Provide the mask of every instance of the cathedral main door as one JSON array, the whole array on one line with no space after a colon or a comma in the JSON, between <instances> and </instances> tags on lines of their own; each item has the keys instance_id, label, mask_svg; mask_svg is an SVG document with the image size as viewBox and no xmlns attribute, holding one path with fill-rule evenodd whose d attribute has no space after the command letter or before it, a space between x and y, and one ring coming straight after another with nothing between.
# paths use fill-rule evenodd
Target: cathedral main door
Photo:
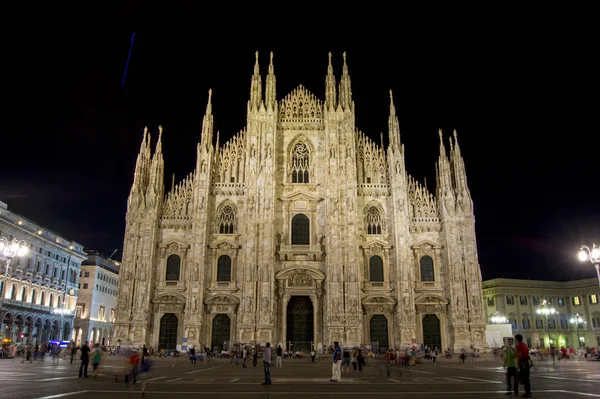
<instances>
[{"instance_id":1,"label":"cathedral main door","mask_svg":"<svg viewBox=\"0 0 600 399\"><path fill-rule=\"evenodd\" d=\"M304 351L306 355L312 349L311 344L314 339L314 309L310 296L292 296L287 305L287 332L286 336L288 343L292 343L292 351Z\"/></svg>"},{"instance_id":2,"label":"cathedral main door","mask_svg":"<svg viewBox=\"0 0 600 399\"><path fill-rule=\"evenodd\" d=\"M370 320L370 329L371 345L380 353L388 349L388 322L385 316L380 314L371 316L373 317Z\"/></svg>"},{"instance_id":3,"label":"cathedral main door","mask_svg":"<svg viewBox=\"0 0 600 399\"><path fill-rule=\"evenodd\" d=\"M177 316L173 313L165 313L161 318L160 322L159 343L159 349L175 350L177 343L177 334L178 320Z\"/></svg>"},{"instance_id":4,"label":"cathedral main door","mask_svg":"<svg viewBox=\"0 0 600 399\"><path fill-rule=\"evenodd\" d=\"M440 321L436 315L432 314L426 314L423 319L423 344L433 349L437 346L441 351L441 336Z\"/></svg>"},{"instance_id":5,"label":"cathedral main door","mask_svg":"<svg viewBox=\"0 0 600 399\"><path fill-rule=\"evenodd\" d=\"M230 334L231 320L227 314L218 314L213 318L212 329L212 340L211 349L219 351L219 352L225 349L225 343L230 340Z\"/></svg>"}]
</instances>

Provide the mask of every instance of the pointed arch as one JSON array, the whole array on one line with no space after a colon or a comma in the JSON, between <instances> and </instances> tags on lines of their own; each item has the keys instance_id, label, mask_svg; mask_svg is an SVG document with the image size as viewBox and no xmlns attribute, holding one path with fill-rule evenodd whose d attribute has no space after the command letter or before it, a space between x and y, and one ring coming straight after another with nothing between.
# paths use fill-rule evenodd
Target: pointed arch
<instances>
[{"instance_id":1,"label":"pointed arch","mask_svg":"<svg viewBox=\"0 0 600 399\"><path fill-rule=\"evenodd\" d=\"M301 134L292 140L288 147L287 154L288 162L287 160L288 181L293 184L303 184L310 183L314 179L313 168L314 154L316 154L315 148L309 138Z\"/></svg>"},{"instance_id":2,"label":"pointed arch","mask_svg":"<svg viewBox=\"0 0 600 399\"><path fill-rule=\"evenodd\" d=\"M237 231L237 214L238 216L237 208L232 201L227 199L221 203L217 209L216 216L215 225L215 229L216 233L221 234L235 234Z\"/></svg>"},{"instance_id":3,"label":"pointed arch","mask_svg":"<svg viewBox=\"0 0 600 399\"><path fill-rule=\"evenodd\" d=\"M368 202L363 209L364 219L364 227L366 234L371 235L377 235L384 234L386 227L385 219L386 215L384 210L380 203L373 201Z\"/></svg>"}]
</instances>

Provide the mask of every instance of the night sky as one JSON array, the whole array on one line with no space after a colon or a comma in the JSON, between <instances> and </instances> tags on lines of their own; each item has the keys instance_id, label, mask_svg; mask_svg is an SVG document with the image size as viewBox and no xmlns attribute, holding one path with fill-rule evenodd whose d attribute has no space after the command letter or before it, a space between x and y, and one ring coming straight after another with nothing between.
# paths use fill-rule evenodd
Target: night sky
<instances>
[{"instance_id":1,"label":"night sky","mask_svg":"<svg viewBox=\"0 0 600 399\"><path fill-rule=\"evenodd\" d=\"M15 130L4 129L2 136L3 162L0 171L0 198L12 210L92 249L121 257L126 204L144 126L148 126L155 142L159 123L164 127L163 148L167 188L174 172L178 181L194 169L208 89L213 89L213 113L222 143L244 127L255 51L259 51L264 84L270 51L274 51L278 100L301 83L324 101L327 54L331 50L337 79L341 75L342 52L346 50L356 112L356 126L377 142L382 131L386 148L390 88L394 94L409 173L435 190L435 164L439 152L438 128L442 128L446 139L457 129L475 209L480 264L485 279L500 277L567 280L595 276L592 265L580 263L576 257L580 244L600 243L600 204L598 127L591 120L598 112L592 51L585 50L583 26L580 39L572 42L563 30L513 21L509 24L487 20L474 24L425 22L421 25L389 25L385 32L374 27L385 13L364 12L373 26L334 24L289 20L287 26L258 28L228 20L219 22L191 16L167 22L147 21L130 10L119 18L60 17L30 21L31 27L19 34L14 58L16 106ZM122 81L132 33L136 34L124 88Z\"/></svg>"}]
</instances>

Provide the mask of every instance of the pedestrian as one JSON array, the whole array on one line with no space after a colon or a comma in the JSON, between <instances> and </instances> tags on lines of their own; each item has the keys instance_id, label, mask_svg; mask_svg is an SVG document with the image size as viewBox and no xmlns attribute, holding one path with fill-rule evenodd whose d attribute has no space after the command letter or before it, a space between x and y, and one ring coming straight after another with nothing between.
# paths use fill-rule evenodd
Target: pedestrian
<instances>
[{"instance_id":1,"label":"pedestrian","mask_svg":"<svg viewBox=\"0 0 600 399\"><path fill-rule=\"evenodd\" d=\"M195 346L193 346L189 351L189 356L191 363L195 365L196 363L196 357Z\"/></svg>"},{"instance_id":2,"label":"pedestrian","mask_svg":"<svg viewBox=\"0 0 600 399\"><path fill-rule=\"evenodd\" d=\"M75 356L77 352L77 347L74 342L73 342L71 346L70 353L70 364L73 364L73 361Z\"/></svg>"},{"instance_id":3,"label":"pedestrian","mask_svg":"<svg viewBox=\"0 0 600 399\"><path fill-rule=\"evenodd\" d=\"M278 345L277 350L276 367L281 368L282 368L282 361L283 351L281 345Z\"/></svg>"},{"instance_id":4,"label":"pedestrian","mask_svg":"<svg viewBox=\"0 0 600 399\"><path fill-rule=\"evenodd\" d=\"M311 351L310 355L311 357L311 363L315 363L315 359L316 355L314 348Z\"/></svg>"},{"instance_id":5,"label":"pedestrian","mask_svg":"<svg viewBox=\"0 0 600 399\"><path fill-rule=\"evenodd\" d=\"M137 380L141 382L141 397L144 397L145 392L146 382L148 381L148 377L152 364L151 360L150 359L146 359L143 363L141 363L139 371L137 375ZM133 390L134 386L133 384L132 384L130 389Z\"/></svg>"},{"instance_id":6,"label":"pedestrian","mask_svg":"<svg viewBox=\"0 0 600 399\"><path fill-rule=\"evenodd\" d=\"M506 346L504 350L504 366L506 369L506 377L507 395L511 394L511 391L513 391L515 396L518 396L519 385L517 372L518 362L516 350L513 346L514 343L512 339L509 339ZM514 384L511 390L511 382L515 383Z\"/></svg>"},{"instance_id":7,"label":"pedestrian","mask_svg":"<svg viewBox=\"0 0 600 399\"><path fill-rule=\"evenodd\" d=\"M90 349L88 345L88 341L85 341L84 345L80 346L81 355L80 359L81 363L79 371L79 377L82 378L88 378L88 373L87 373L89 362L89 357Z\"/></svg>"},{"instance_id":8,"label":"pedestrian","mask_svg":"<svg viewBox=\"0 0 600 399\"><path fill-rule=\"evenodd\" d=\"M332 368L332 377L329 382L336 382L340 380L341 378L341 371L342 351L340 347L339 348L339 344L336 340L336 342L334 342L333 363Z\"/></svg>"},{"instance_id":9,"label":"pedestrian","mask_svg":"<svg viewBox=\"0 0 600 399\"><path fill-rule=\"evenodd\" d=\"M242 366L243 368L247 368L246 363L246 361L248 357L248 352L246 348L244 346L243 353L243 362Z\"/></svg>"},{"instance_id":10,"label":"pedestrian","mask_svg":"<svg viewBox=\"0 0 600 399\"><path fill-rule=\"evenodd\" d=\"M518 376L519 380L524 385L525 393L522 397L531 397L530 369L533 364L531 360L529 355L529 351L527 345L523 341L523 337L521 334L517 334L515 338L517 342L516 352L518 360L519 372Z\"/></svg>"},{"instance_id":11,"label":"pedestrian","mask_svg":"<svg viewBox=\"0 0 600 399\"><path fill-rule=\"evenodd\" d=\"M262 348L263 354L263 364L264 368L265 380L262 384L263 385L271 385L270 369L271 361L271 351L270 344L271 343L267 342L266 347Z\"/></svg>"},{"instance_id":12,"label":"pedestrian","mask_svg":"<svg viewBox=\"0 0 600 399\"><path fill-rule=\"evenodd\" d=\"M257 367L258 351L257 347L255 346L252 353L253 353L252 358L253 356L253 367Z\"/></svg>"},{"instance_id":13,"label":"pedestrian","mask_svg":"<svg viewBox=\"0 0 600 399\"><path fill-rule=\"evenodd\" d=\"M102 355L100 346L99 342L94 345L94 349L92 353L92 363L94 375L95 378L97 378L99 365L100 365L101 357Z\"/></svg>"}]
</instances>

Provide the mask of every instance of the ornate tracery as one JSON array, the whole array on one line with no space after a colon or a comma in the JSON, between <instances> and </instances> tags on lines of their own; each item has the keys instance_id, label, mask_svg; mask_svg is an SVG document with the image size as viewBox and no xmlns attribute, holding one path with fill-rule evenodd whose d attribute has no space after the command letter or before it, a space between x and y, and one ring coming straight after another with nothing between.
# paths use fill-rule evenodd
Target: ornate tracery
<instances>
[{"instance_id":1,"label":"ornate tracery","mask_svg":"<svg viewBox=\"0 0 600 399\"><path fill-rule=\"evenodd\" d=\"M365 217L365 229L369 235L378 234L382 234L382 230L383 224L382 216L380 210L374 206L370 206L367 210Z\"/></svg>"},{"instance_id":2,"label":"ornate tracery","mask_svg":"<svg viewBox=\"0 0 600 399\"><path fill-rule=\"evenodd\" d=\"M236 227L236 218L235 213L231 205L225 205L221 210L218 216L217 220L218 230L219 234L234 234Z\"/></svg>"},{"instance_id":3,"label":"ornate tracery","mask_svg":"<svg viewBox=\"0 0 600 399\"><path fill-rule=\"evenodd\" d=\"M299 143L294 146L292 151L291 158L291 167L292 183L309 183L309 152L307 146L303 143Z\"/></svg>"}]
</instances>

